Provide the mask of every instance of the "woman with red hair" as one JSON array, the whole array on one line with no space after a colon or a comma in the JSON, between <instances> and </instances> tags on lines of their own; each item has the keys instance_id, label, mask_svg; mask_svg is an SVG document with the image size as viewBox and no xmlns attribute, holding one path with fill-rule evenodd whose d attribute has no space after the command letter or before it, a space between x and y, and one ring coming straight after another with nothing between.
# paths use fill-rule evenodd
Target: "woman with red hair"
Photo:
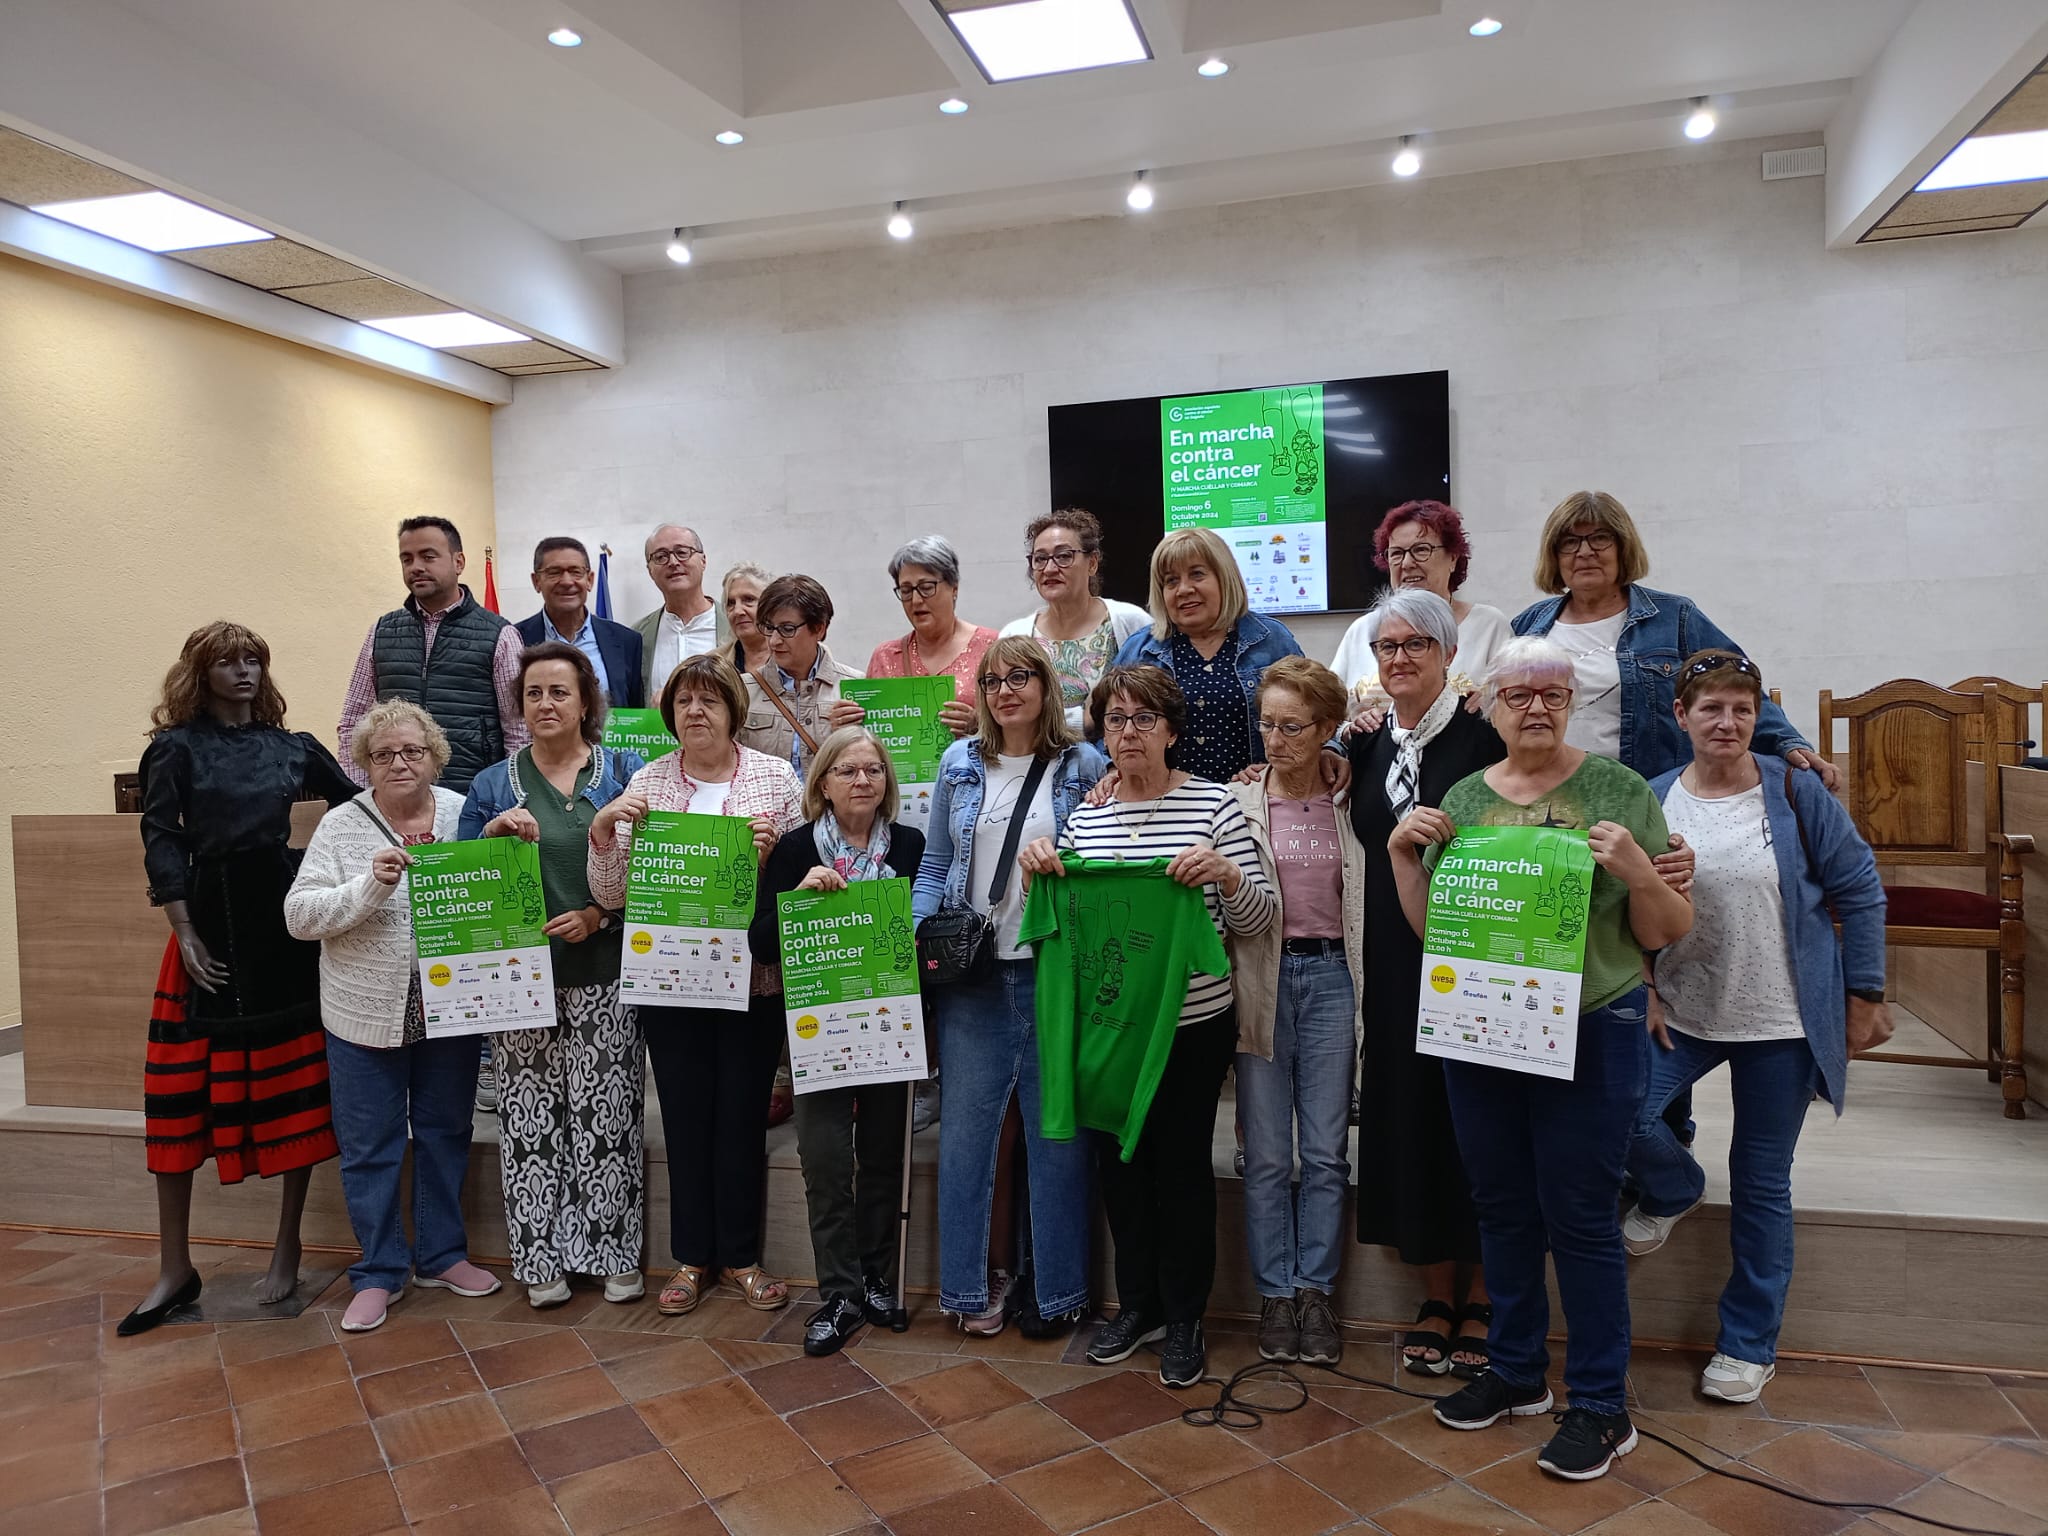
<instances>
[{"instance_id":1,"label":"woman with red hair","mask_svg":"<svg viewBox=\"0 0 2048 1536\"><path fill-rule=\"evenodd\" d=\"M1474 693L1484 680L1495 651L1513 636L1508 619L1499 609L1462 600L1454 595L1466 579L1471 553L1459 512L1444 502L1415 499L1392 508L1381 521L1374 535L1374 564L1387 573L1392 589L1417 588L1430 590L1450 603L1458 625L1457 663L1449 685L1461 695ZM1362 616L1346 631L1331 666L1346 685L1355 708L1384 711L1389 698L1379 684L1377 663L1371 648L1367 616Z\"/></svg>"}]
</instances>

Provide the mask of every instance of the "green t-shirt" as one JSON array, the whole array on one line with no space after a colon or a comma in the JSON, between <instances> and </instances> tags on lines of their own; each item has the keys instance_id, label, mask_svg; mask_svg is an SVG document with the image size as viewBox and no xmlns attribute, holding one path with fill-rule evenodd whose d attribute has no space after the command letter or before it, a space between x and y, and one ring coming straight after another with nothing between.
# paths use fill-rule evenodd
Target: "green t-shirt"
<instances>
[{"instance_id":1,"label":"green t-shirt","mask_svg":"<svg viewBox=\"0 0 2048 1536\"><path fill-rule=\"evenodd\" d=\"M1071 1140L1079 1126L1115 1133L1126 1161L1132 1156L1166 1065L1191 974L1229 975L1229 962L1201 889L1181 885L1164 875L1170 860L1094 861L1067 851L1064 878L1035 878L1026 899L1019 940L1036 945L1036 1028L1040 1064L1041 1130L1046 1139Z\"/></svg>"},{"instance_id":2,"label":"green t-shirt","mask_svg":"<svg viewBox=\"0 0 2048 1536\"><path fill-rule=\"evenodd\" d=\"M588 833L597 809L582 794L593 772L588 766L579 771L567 802L532 762L529 748L518 753L514 766L526 796L525 808L534 815L540 830L539 850L543 893L549 918L593 904L587 877ZM549 940L554 984L558 987L580 987L614 982L619 974L622 952L622 931L615 925L609 930L594 933L578 944L554 937Z\"/></svg>"},{"instance_id":3,"label":"green t-shirt","mask_svg":"<svg viewBox=\"0 0 2048 1536\"><path fill-rule=\"evenodd\" d=\"M1661 805L1645 779L1615 760L1589 753L1574 774L1527 807L1504 799L1485 783L1483 772L1469 775L1446 792L1440 809L1458 826L1551 826L1587 830L1602 820L1621 824L1651 857L1667 851L1668 830ZM1591 890L1580 1012L1587 1013L1608 1005L1643 983L1642 951L1629 926L1627 885L1597 864ZM1432 869L1441 846L1430 851L1428 863Z\"/></svg>"}]
</instances>

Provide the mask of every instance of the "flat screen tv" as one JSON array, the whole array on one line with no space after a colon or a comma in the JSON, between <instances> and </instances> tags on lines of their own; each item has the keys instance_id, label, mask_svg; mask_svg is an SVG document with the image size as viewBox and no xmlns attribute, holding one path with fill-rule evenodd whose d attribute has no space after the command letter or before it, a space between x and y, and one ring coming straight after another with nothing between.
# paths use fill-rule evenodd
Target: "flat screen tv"
<instances>
[{"instance_id":1,"label":"flat screen tv","mask_svg":"<svg viewBox=\"0 0 2048 1536\"><path fill-rule=\"evenodd\" d=\"M1165 531L1188 526L1211 527L1235 554L1256 611L1279 614L1355 611L1368 607L1386 582L1371 560L1372 533L1386 511L1407 499L1450 499L1448 373L1437 371L1301 383L1209 393L1052 406L1048 413L1051 507L1085 507L1104 525L1104 592L1142 605L1146 599L1150 553Z\"/></svg>"}]
</instances>

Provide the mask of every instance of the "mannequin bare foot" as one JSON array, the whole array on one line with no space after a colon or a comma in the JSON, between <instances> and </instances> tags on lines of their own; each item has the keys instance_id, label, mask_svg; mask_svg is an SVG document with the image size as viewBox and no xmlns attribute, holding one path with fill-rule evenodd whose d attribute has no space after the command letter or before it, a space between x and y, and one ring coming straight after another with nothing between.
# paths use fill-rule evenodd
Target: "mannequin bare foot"
<instances>
[{"instance_id":1,"label":"mannequin bare foot","mask_svg":"<svg viewBox=\"0 0 2048 1536\"><path fill-rule=\"evenodd\" d=\"M298 1282L298 1268L302 1256L299 1242L294 1239L288 1242L281 1241L274 1250L271 1266L266 1274L255 1286L256 1299L260 1304L269 1305L284 1301L292 1295Z\"/></svg>"}]
</instances>

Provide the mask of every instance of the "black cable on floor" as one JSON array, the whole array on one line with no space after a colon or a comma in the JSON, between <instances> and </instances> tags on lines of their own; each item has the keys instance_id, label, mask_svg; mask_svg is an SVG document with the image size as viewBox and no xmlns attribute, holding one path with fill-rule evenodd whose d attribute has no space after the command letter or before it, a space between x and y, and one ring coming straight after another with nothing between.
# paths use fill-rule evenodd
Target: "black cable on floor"
<instances>
[{"instance_id":1,"label":"black cable on floor","mask_svg":"<svg viewBox=\"0 0 2048 1536\"><path fill-rule=\"evenodd\" d=\"M1204 1375L1202 1381L1220 1388L1216 1402L1187 1408L1180 1417L1189 1425L1249 1431L1259 1428L1265 1416L1297 1412L1311 1400L1309 1384L1290 1363L1261 1361L1243 1367L1227 1379ZM1800 1492L1760 1475L1750 1476L1733 1469L1738 1457L1721 1464L1711 1463L1677 1442L1645 1426L1637 1415L1630 1415L1638 1434L1660 1443L1711 1474L1748 1484L1811 1506L1857 1512L1886 1512L1959 1536L2027 1536L2024 1532L1956 1524L1909 1511L1890 1504L1850 1500L1831 1500ZM1361 1388L1386 1392L1433 1403L1446 1394L1429 1393L1343 1371L1335 1366L1310 1366ZM1293 1390L1294 1400L1276 1404L1246 1402L1240 1395L1241 1385L1262 1379Z\"/></svg>"}]
</instances>

